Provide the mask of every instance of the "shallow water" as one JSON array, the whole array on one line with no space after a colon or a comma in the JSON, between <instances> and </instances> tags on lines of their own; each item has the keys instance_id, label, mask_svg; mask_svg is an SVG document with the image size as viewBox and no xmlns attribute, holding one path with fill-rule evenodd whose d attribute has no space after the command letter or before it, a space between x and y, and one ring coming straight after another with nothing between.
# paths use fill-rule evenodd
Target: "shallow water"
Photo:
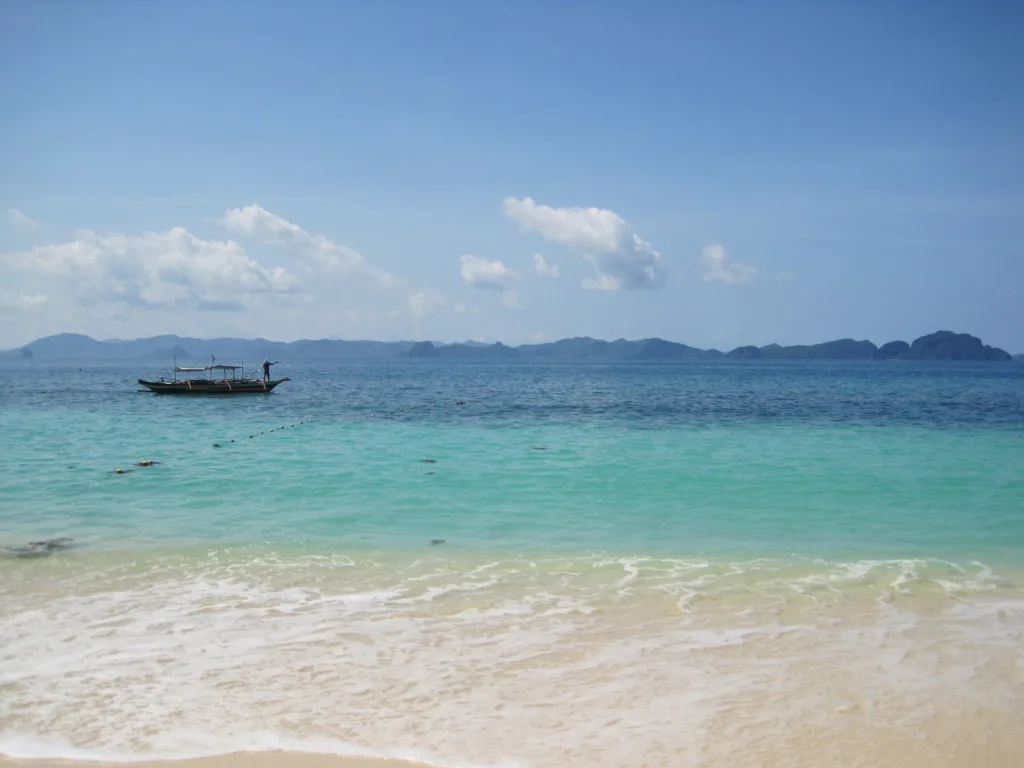
<instances>
[{"instance_id":1,"label":"shallow water","mask_svg":"<svg viewBox=\"0 0 1024 768\"><path fill-rule=\"evenodd\" d=\"M1011 724L1024 710L1024 367L1010 364L740 363L653 365L528 365L412 362L289 366L292 378L270 396L187 399L140 394L133 380L161 372L122 364L86 367L18 363L0 368L0 545L71 536L76 547L44 557L0 557L0 753L138 758L221 753L260 745L315 749L347 744L380 754L415 753L446 765L968 764L995 764L1020 743ZM160 463L115 475L143 458Z\"/></svg>"}]
</instances>

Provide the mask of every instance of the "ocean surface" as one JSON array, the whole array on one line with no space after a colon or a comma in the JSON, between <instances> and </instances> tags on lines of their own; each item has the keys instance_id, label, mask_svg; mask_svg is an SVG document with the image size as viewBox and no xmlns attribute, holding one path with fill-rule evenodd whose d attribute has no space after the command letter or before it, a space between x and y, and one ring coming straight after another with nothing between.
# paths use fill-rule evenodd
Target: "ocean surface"
<instances>
[{"instance_id":1,"label":"ocean surface","mask_svg":"<svg viewBox=\"0 0 1024 768\"><path fill-rule=\"evenodd\" d=\"M443 766L1014 765L1024 745L1018 725L1024 714L1024 365L991 363L741 362L650 364L547 364L414 361L315 364L298 358L274 371L293 378L268 396L176 398L142 392L135 380L167 373L159 364L60 365L34 361L0 364L0 548L68 536L74 546L45 556L0 555L0 756L138 760L269 749L411 757Z\"/></svg>"}]
</instances>

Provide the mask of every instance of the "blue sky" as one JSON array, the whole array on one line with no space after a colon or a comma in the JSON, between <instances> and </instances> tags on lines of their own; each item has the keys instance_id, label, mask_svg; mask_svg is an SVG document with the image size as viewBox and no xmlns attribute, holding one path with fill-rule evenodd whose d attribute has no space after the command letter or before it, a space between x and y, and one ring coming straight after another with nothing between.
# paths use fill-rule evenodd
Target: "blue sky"
<instances>
[{"instance_id":1,"label":"blue sky","mask_svg":"<svg viewBox=\"0 0 1024 768\"><path fill-rule=\"evenodd\" d=\"M585 335L607 338L659 336L701 346L812 342L848 336L882 342L943 329L967 331L1013 351L1024 351L1024 8L1013 2L558 2L38 2L3 0L0 17L0 348L63 330L126 338L157 334L523 341Z\"/></svg>"}]
</instances>

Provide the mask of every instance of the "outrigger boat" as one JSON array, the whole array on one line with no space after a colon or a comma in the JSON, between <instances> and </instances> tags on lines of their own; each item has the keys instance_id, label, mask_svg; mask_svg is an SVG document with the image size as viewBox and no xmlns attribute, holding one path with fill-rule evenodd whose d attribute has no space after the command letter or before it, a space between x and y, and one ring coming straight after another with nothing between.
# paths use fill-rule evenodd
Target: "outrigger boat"
<instances>
[{"instance_id":1,"label":"outrigger boat","mask_svg":"<svg viewBox=\"0 0 1024 768\"><path fill-rule=\"evenodd\" d=\"M280 383L291 380L287 377L269 380L244 377L243 366L235 365L216 364L212 363L202 367L174 367L174 378L168 381L162 377L157 381L138 379L138 383L156 394L176 394L189 395L212 394L222 395L270 393ZM179 373L191 374L204 372L205 378L178 378Z\"/></svg>"}]
</instances>

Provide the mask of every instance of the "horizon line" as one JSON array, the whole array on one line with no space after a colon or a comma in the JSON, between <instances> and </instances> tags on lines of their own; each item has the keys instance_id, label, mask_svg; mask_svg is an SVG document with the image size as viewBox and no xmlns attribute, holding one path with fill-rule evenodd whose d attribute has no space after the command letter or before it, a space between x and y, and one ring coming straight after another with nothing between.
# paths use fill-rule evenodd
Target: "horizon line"
<instances>
[{"instance_id":1,"label":"horizon line","mask_svg":"<svg viewBox=\"0 0 1024 768\"><path fill-rule=\"evenodd\" d=\"M870 343L879 348L892 342L904 342L910 345L917 339L940 333L949 333L972 336L986 346L990 346L975 334L940 329L911 339L895 338L879 344L867 338L857 339L851 336L844 336L817 342L794 344L783 344L775 341L762 345L742 344L726 349L715 347L696 347L684 342L654 336L632 339L621 337L609 340L590 336L567 336L547 341L535 340L513 345L500 341L487 342L470 339L451 341L402 339L390 341L375 339L323 337L319 338L304 337L288 341L254 337L220 336L209 338L168 333L126 339L118 337L99 339L83 333L63 332L40 337L21 345L0 350L0 353L17 352L43 340L64 336L78 337L103 344L130 343L169 337L185 340L208 342L217 340L289 344L321 342L392 344L416 344L429 343L433 345L453 346L474 344L489 347L500 345L515 349L525 346L536 346L580 339L606 343L625 342L629 343L656 340L704 351L716 351L725 352L748 347L762 349L773 346L788 347L814 346L821 344L847 340L859 343Z\"/></svg>"}]
</instances>

